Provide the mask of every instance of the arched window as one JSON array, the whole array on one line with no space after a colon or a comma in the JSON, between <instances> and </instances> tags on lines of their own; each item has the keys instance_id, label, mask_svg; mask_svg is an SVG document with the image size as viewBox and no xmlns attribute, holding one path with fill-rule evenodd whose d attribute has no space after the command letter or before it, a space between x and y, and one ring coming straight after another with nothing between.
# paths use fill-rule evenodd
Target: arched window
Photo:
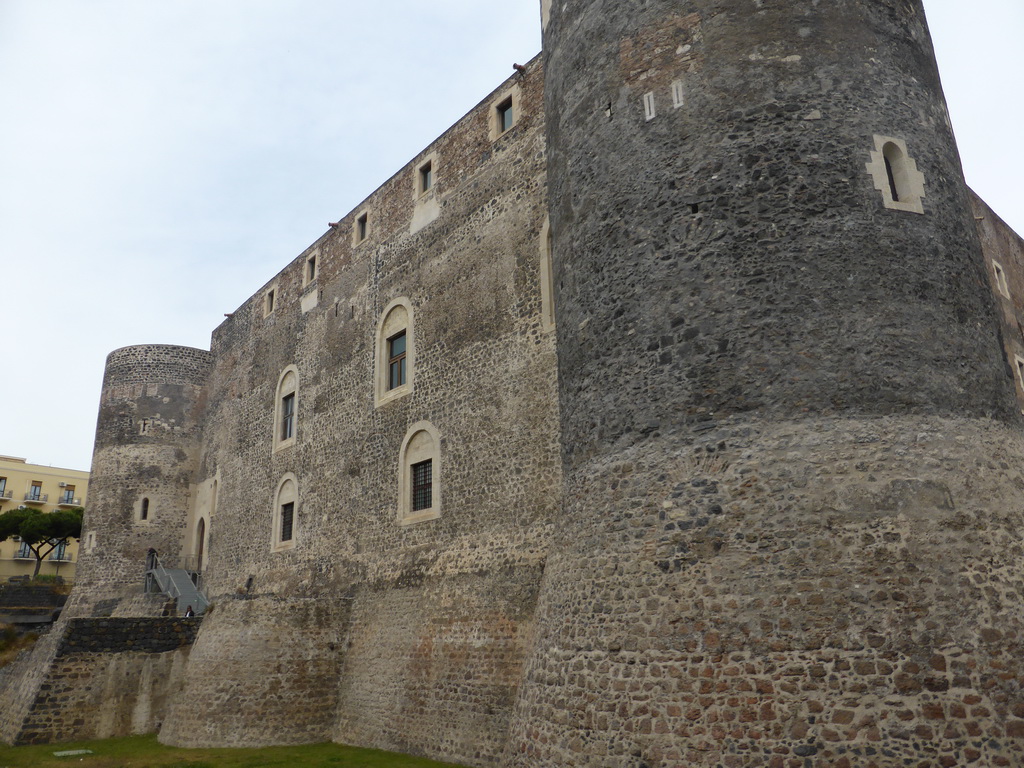
<instances>
[{"instance_id":1,"label":"arched window","mask_svg":"<svg viewBox=\"0 0 1024 768\"><path fill-rule=\"evenodd\" d=\"M294 548L296 539L297 527L297 517L299 502L296 477L291 473L287 473L280 482L275 497L275 503L273 515L272 551L276 552Z\"/></svg>"},{"instance_id":2,"label":"arched window","mask_svg":"<svg viewBox=\"0 0 1024 768\"><path fill-rule=\"evenodd\" d=\"M875 143L875 151L871 152L871 162L866 166L873 179L875 188L882 194L883 204L886 208L919 213L924 213L922 199L925 195L924 190L924 176L917 168L915 161L908 155L906 141L897 138L875 135L874 139Z\"/></svg>"},{"instance_id":3,"label":"arched window","mask_svg":"<svg viewBox=\"0 0 1024 768\"><path fill-rule=\"evenodd\" d=\"M411 304L407 298L399 298L391 302L385 309L378 324L375 347L375 405L379 406L394 399L407 395L413 391L415 348L413 326L413 316Z\"/></svg>"},{"instance_id":4,"label":"arched window","mask_svg":"<svg viewBox=\"0 0 1024 768\"><path fill-rule=\"evenodd\" d=\"M541 299L542 327L545 331L553 330L555 326L554 307L554 283L552 259L552 245L553 239L549 219L545 218L540 235L540 277Z\"/></svg>"},{"instance_id":5,"label":"arched window","mask_svg":"<svg viewBox=\"0 0 1024 768\"><path fill-rule=\"evenodd\" d=\"M277 451L294 445L297 434L298 394L298 369L293 365L286 368L280 376L275 397L274 431L273 436L273 450Z\"/></svg>"},{"instance_id":6,"label":"arched window","mask_svg":"<svg viewBox=\"0 0 1024 768\"><path fill-rule=\"evenodd\" d=\"M428 422L423 421L413 424L402 443L399 460L399 490L398 521L402 526L439 518L441 508L441 471L440 440L436 429Z\"/></svg>"},{"instance_id":7,"label":"arched window","mask_svg":"<svg viewBox=\"0 0 1024 768\"><path fill-rule=\"evenodd\" d=\"M140 522L148 522L150 515L150 499L147 497L142 497L139 501L137 507L137 520Z\"/></svg>"}]
</instances>

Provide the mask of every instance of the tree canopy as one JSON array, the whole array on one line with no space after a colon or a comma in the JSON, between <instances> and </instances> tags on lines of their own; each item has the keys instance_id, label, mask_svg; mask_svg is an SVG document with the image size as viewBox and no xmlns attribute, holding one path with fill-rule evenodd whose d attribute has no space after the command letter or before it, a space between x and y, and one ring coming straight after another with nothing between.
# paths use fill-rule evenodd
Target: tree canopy
<instances>
[{"instance_id":1,"label":"tree canopy","mask_svg":"<svg viewBox=\"0 0 1024 768\"><path fill-rule=\"evenodd\" d=\"M70 539L79 539L81 534L84 509L80 507L60 509L47 514L32 506L21 509L14 509L0 514L0 541L17 536L28 546L35 556L36 561L33 579L38 575L43 559L60 546L67 544Z\"/></svg>"}]
</instances>

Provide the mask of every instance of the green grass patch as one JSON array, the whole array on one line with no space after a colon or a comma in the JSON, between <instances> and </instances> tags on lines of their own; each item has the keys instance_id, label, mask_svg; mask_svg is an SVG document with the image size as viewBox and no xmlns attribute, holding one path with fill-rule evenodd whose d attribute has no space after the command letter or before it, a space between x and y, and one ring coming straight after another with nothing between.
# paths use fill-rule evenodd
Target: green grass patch
<instances>
[{"instance_id":1,"label":"green grass patch","mask_svg":"<svg viewBox=\"0 0 1024 768\"><path fill-rule=\"evenodd\" d=\"M76 765L82 768L287 768L291 766L335 768L461 768L455 764L438 762L423 758L329 743L312 745L269 747L257 749L187 749L165 746L158 743L154 735L97 741L14 747L0 746L0 768L69 768ZM89 749L94 754L56 757L53 752Z\"/></svg>"}]
</instances>

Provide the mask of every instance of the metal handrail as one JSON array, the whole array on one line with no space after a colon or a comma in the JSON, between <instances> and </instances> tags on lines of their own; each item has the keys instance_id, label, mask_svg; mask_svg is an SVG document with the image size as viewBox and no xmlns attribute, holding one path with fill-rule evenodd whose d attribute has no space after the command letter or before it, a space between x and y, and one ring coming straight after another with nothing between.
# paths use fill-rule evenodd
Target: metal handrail
<instances>
[{"instance_id":1,"label":"metal handrail","mask_svg":"<svg viewBox=\"0 0 1024 768\"><path fill-rule=\"evenodd\" d=\"M152 591L148 588L154 581L160 592L177 601L182 595L162 564L158 555L153 551L147 558L147 565L153 565L147 569L147 591ZM198 612L202 613L211 603L196 584Z\"/></svg>"},{"instance_id":2,"label":"metal handrail","mask_svg":"<svg viewBox=\"0 0 1024 768\"><path fill-rule=\"evenodd\" d=\"M13 498L13 490L0 490L0 499L9 499Z\"/></svg>"},{"instance_id":3,"label":"metal handrail","mask_svg":"<svg viewBox=\"0 0 1024 768\"><path fill-rule=\"evenodd\" d=\"M24 501L31 501L48 502L48 494L33 494L32 491L24 494Z\"/></svg>"}]
</instances>

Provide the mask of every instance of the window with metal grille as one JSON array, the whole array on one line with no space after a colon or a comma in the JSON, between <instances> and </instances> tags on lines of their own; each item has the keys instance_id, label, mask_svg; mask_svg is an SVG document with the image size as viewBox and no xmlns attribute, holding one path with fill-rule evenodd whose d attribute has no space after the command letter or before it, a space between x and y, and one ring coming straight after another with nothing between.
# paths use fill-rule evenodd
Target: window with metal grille
<instances>
[{"instance_id":1,"label":"window with metal grille","mask_svg":"<svg viewBox=\"0 0 1024 768\"><path fill-rule=\"evenodd\" d=\"M295 393L289 393L282 398L282 403L281 412L282 416L281 429L281 440L287 440L293 437L294 431Z\"/></svg>"},{"instance_id":2,"label":"window with metal grille","mask_svg":"<svg viewBox=\"0 0 1024 768\"><path fill-rule=\"evenodd\" d=\"M412 489L412 512L432 508L432 460L428 460L411 465Z\"/></svg>"},{"instance_id":3,"label":"window with metal grille","mask_svg":"<svg viewBox=\"0 0 1024 768\"><path fill-rule=\"evenodd\" d=\"M388 389L391 390L406 384L406 332L402 331L389 339L388 344L389 370Z\"/></svg>"},{"instance_id":4,"label":"window with metal grille","mask_svg":"<svg viewBox=\"0 0 1024 768\"><path fill-rule=\"evenodd\" d=\"M294 502L289 502L282 505L281 510L281 529L280 542L287 542L292 540L293 530L294 506Z\"/></svg>"}]
</instances>

